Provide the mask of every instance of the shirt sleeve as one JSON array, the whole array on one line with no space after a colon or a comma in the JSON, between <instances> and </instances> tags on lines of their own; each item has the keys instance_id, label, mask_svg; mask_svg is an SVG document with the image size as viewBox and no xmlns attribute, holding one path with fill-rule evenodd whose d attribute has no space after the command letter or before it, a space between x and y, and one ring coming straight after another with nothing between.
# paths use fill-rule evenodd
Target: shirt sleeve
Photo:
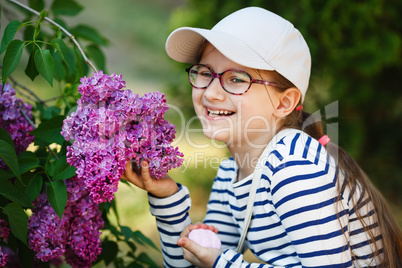
<instances>
[{"instance_id":1,"label":"shirt sleeve","mask_svg":"<svg viewBox=\"0 0 402 268\"><path fill-rule=\"evenodd\" d=\"M183 257L183 252L181 247L176 244L182 231L187 225L192 224L188 212L191 206L191 201L188 189L184 186L178 184L179 189L177 193L166 198L158 198L149 194L148 198L151 214L156 217L157 227L160 235L161 245L164 263L164 267L193 267L190 262L186 261Z\"/></svg>"}]
</instances>

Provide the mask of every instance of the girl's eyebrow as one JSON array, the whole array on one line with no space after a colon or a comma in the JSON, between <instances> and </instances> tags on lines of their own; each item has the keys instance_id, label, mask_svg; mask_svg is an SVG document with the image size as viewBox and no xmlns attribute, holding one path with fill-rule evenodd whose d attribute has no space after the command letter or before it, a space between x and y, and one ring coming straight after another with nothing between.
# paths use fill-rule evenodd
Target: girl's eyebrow
<instances>
[{"instance_id":1,"label":"girl's eyebrow","mask_svg":"<svg viewBox=\"0 0 402 268\"><path fill-rule=\"evenodd\" d=\"M227 70L234 70L241 71L249 73L251 71L245 69L249 69L247 68L243 67L242 69L242 66L238 66L236 67L231 67L223 68L225 69L221 72L223 72ZM210 64L206 63L204 63L200 61L199 64L205 65L205 66L209 67L212 71L216 73L221 73L216 71L215 70ZM253 70L257 75L258 73L256 69L255 69L251 69L249 70Z\"/></svg>"}]
</instances>

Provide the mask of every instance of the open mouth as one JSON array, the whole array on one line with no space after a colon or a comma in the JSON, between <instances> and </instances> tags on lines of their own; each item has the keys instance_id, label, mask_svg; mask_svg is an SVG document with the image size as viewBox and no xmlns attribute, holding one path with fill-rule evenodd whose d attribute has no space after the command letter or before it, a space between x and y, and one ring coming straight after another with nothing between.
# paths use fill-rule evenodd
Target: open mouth
<instances>
[{"instance_id":1,"label":"open mouth","mask_svg":"<svg viewBox=\"0 0 402 268\"><path fill-rule=\"evenodd\" d=\"M225 116L229 116L233 114L235 113L230 111L224 110L213 110L207 109L208 115L212 117Z\"/></svg>"}]
</instances>

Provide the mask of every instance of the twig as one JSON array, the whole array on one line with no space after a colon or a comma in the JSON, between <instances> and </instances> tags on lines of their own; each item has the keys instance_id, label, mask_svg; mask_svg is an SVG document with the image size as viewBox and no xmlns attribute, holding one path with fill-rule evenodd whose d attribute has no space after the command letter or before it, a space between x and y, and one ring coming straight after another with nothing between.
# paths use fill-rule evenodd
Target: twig
<instances>
[{"instance_id":1,"label":"twig","mask_svg":"<svg viewBox=\"0 0 402 268\"><path fill-rule=\"evenodd\" d=\"M43 100L44 103L49 102L60 99L62 97L58 96L55 96L57 97L48 98L50 99Z\"/></svg>"},{"instance_id":2,"label":"twig","mask_svg":"<svg viewBox=\"0 0 402 268\"><path fill-rule=\"evenodd\" d=\"M36 101L40 102L42 105L46 106L45 102L37 96L34 92L23 85L17 82L13 77L10 76L8 77L15 86L17 86L22 89L29 93L30 95L36 99Z\"/></svg>"},{"instance_id":3,"label":"twig","mask_svg":"<svg viewBox=\"0 0 402 268\"><path fill-rule=\"evenodd\" d=\"M53 25L57 27L72 40L75 45L76 45L84 59L86 64L87 64L92 68L94 72L97 72L97 70L95 66L93 64L87 57L79 44L73 35L70 33L64 28L54 21L47 17L44 17L44 21L45 20ZM40 16L40 13L33 9L15 0L8 0L8 1L17 5L38 16Z\"/></svg>"},{"instance_id":4,"label":"twig","mask_svg":"<svg viewBox=\"0 0 402 268\"><path fill-rule=\"evenodd\" d=\"M19 107L20 111L29 124L36 129L36 127L34 123L29 117L26 113L22 106L20 102L18 102ZM46 146L49 152L57 159L59 159L59 158L55 152L51 149L49 145Z\"/></svg>"},{"instance_id":5,"label":"twig","mask_svg":"<svg viewBox=\"0 0 402 268\"><path fill-rule=\"evenodd\" d=\"M14 86L14 88L16 92L17 93L29 101L31 101L35 103L37 101L34 99L29 95L23 92L22 90L18 89L18 87Z\"/></svg>"}]
</instances>

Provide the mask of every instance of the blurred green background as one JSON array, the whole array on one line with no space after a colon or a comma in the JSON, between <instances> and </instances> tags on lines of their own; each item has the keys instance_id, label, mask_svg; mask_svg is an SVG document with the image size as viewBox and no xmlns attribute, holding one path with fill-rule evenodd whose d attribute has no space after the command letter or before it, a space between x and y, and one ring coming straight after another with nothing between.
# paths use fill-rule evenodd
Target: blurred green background
<instances>
[{"instance_id":1,"label":"blurred green background","mask_svg":"<svg viewBox=\"0 0 402 268\"><path fill-rule=\"evenodd\" d=\"M402 22L399 17L402 12L402 1L382 0L353 1L339 0L267 1L219 0L200 1L192 0L150 0L146 1L132 0L109 1L105 0L87 0L79 2L86 9L68 22L71 26L80 23L91 25L110 41L108 47L104 51L107 56L107 73L121 73L129 89L140 94L157 90L166 93L169 104L179 109L185 117L184 124L179 112L172 108L165 117L176 124L178 134L177 145L185 154L185 162L181 168L171 171L170 175L179 182L189 187L193 203L190 213L193 221L201 221L205 213L209 190L220 162L228 153L222 144L216 144L204 138L194 117L191 102L191 91L184 71L185 65L173 62L166 56L164 48L166 38L173 29L182 26L211 27L223 17L244 6L262 6L290 20L302 33L310 47L313 62L311 80L304 107L308 112L321 114L324 125L337 127L335 141L353 156L389 201L401 227L402 225L402 96L400 83L402 79ZM141 231L159 244L159 239L154 219L149 213L146 192L121 183L116 198L122 224ZM33 85L25 76L21 76L20 81L36 90L41 98L46 99L56 96L61 93L51 89L38 78ZM159 263L163 262L161 253L150 248L143 248ZM3 16L2 20L14 19ZM334 103L331 109L325 109Z\"/></svg>"}]
</instances>

